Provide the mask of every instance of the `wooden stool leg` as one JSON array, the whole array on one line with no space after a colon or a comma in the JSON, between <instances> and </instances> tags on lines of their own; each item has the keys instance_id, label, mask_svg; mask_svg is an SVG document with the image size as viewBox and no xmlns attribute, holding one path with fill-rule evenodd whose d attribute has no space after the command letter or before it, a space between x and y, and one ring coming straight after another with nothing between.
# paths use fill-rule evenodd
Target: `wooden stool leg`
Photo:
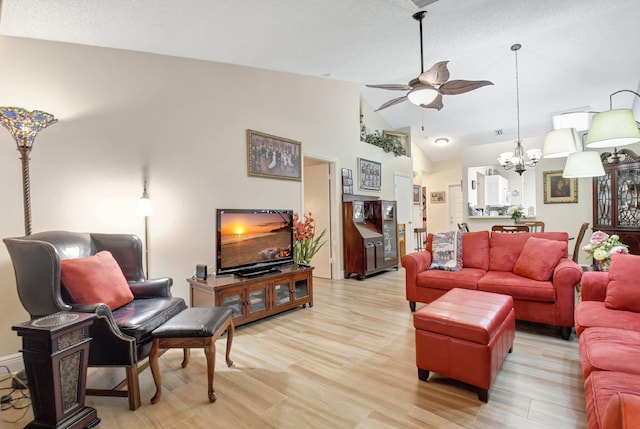
<instances>
[{"instance_id":1,"label":"wooden stool leg","mask_svg":"<svg viewBox=\"0 0 640 429\"><path fill-rule=\"evenodd\" d=\"M228 367L231 367L233 365L233 361L230 358L230 352L232 344L234 332L234 326L231 317L228 319L229 323L227 327L227 334L226 355L226 362Z\"/></svg>"},{"instance_id":2,"label":"wooden stool leg","mask_svg":"<svg viewBox=\"0 0 640 429\"><path fill-rule=\"evenodd\" d=\"M152 348L149 355L149 363L156 388L156 394L152 397L151 402L153 404L157 403L161 397L162 391L161 382L161 378L160 374L158 361L159 355L159 338L154 338Z\"/></svg>"},{"instance_id":3,"label":"wooden stool leg","mask_svg":"<svg viewBox=\"0 0 640 429\"><path fill-rule=\"evenodd\" d=\"M183 348L183 357L182 368L186 368L189 363L190 357L190 348L185 348L187 347Z\"/></svg>"},{"instance_id":4,"label":"wooden stool leg","mask_svg":"<svg viewBox=\"0 0 640 429\"><path fill-rule=\"evenodd\" d=\"M215 365L215 354L216 356L215 340L212 338L208 338L208 340L204 346L204 350L207 362L208 393L209 401L211 402L215 402L217 398L217 395L214 390L213 385Z\"/></svg>"}]
</instances>

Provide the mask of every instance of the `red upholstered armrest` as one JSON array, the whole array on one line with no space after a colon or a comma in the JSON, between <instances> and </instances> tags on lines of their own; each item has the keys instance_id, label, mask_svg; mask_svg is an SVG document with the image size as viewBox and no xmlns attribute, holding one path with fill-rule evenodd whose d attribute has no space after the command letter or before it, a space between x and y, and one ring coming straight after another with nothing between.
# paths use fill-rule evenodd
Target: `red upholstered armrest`
<instances>
[{"instance_id":1,"label":"red upholstered armrest","mask_svg":"<svg viewBox=\"0 0 640 429\"><path fill-rule=\"evenodd\" d=\"M564 257L560 259L553 271L553 284L556 289L564 287L569 287L573 289L575 285L580 281L582 275L582 271L579 265L570 259Z\"/></svg>"},{"instance_id":2,"label":"red upholstered armrest","mask_svg":"<svg viewBox=\"0 0 640 429\"><path fill-rule=\"evenodd\" d=\"M417 278L418 274L426 270L431 265L432 256L430 252L426 251L421 251L408 254L402 257L401 261L402 265L405 269L405 280L406 296L407 300L414 302L417 300Z\"/></svg>"},{"instance_id":3,"label":"red upholstered armrest","mask_svg":"<svg viewBox=\"0 0 640 429\"><path fill-rule=\"evenodd\" d=\"M608 403L603 423L603 429L630 429L640 427L640 396L619 392L614 394Z\"/></svg>"},{"instance_id":4,"label":"red upholstered armrest","mask_svg":"<svg viewBox=\"0 0 640 429\"><path fill-rule=\"evenodd\" d=\"M599 301L604 302L606 295L607 286L609 282L609 277L607 272L602 272L595 271L583 273L581 280L581 293L583 301Z\"/></svg>"}]
</instances>

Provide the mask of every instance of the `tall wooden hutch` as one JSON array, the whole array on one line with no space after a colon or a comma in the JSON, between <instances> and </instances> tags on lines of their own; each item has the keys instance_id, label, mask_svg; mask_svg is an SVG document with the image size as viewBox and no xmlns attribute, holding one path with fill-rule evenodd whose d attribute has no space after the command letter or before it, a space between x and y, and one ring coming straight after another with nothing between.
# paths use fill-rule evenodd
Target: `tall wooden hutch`
<instances>
[{"instance_id":1,"label":"tall wooden hutch","mask_svg":"<svg viewBox=\"0 0 640 429\"><path fill-rule=\"evenodd\" d=\"M602 231L610 235L617 234L622 242L629 246L630 253L640 254L640 159L635 153L627 149L616 150L612 153L606 152L601 155L606 175L593 178L593 229Z\"/></svg>"},{"instance_id":2,"label":"tall wooden hutch","mask_svg":"<svg viewBox=\"0 0 640 429\"><path fill-rule=\"evenodd\" d=\"M343 202L343 215L345 279L355 274L360 280L372 274L398 267L398 253L396 207L396 201L370 200L353 200Z\"/></svg>"}]
</instances>

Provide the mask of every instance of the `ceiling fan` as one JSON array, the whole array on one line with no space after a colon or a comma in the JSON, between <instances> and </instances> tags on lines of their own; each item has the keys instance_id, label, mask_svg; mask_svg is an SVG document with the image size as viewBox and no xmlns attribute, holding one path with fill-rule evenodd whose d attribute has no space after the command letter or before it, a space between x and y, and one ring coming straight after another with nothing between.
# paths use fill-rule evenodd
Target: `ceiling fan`
<instances>
[{"instance_id":1,"label":"ceiling fan","mask_svg":"<svg viewBox=\"0 0 640 429\"><path fill-rule=\"evenodd\" d=\"M422 24L422 20L427 13L426 11L420 11L411 16L415 19L419 21L420 33L420 46L421 74L416 78L411 80L407 85L397 84L366 85L367 87L391 90L409 91L406 95L390 100L379 107L376 111L378 111L402 102L408 100L414 104L424 108L431 108L439 110L443 109L442 95L452 95L465 93L494 83L484 80L477 81L463 80L449 80L450 75L447 66L448 61L442 61L435 64L428 70L424 72Z\"/></svg>"}]
</instances>

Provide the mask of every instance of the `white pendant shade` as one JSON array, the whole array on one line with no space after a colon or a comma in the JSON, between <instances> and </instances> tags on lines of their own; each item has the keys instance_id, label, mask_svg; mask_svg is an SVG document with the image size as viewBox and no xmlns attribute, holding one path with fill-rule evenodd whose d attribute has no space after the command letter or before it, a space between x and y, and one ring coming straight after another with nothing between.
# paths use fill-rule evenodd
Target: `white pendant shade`
<instances>
[{"instance_id":1,"label":"white pendant shade","mask_svg":"<svg viewBox=\"0 0 640 429\"><path fill-rule=\"evenodd\" d=\"M427 105L431 103L435 99L438 94L436 89L423 86L418 86L411 90L407 96L410 102L418 106L423 105Z\"/></svg>"},{"instance_id":2,"label":"white pendant shade","mask_svg":"<svg viewBox=\"0 0 640 429\"><path fill-rule=\"evenodd\" d=\"M599 152L595 151L582 151L569 154L565 166L562 176L566 178L579 178L603 176L605 173Z\"/></svg>"},{"instance_id":3,"label":"white pendant shade","mask_svg":"<svg viewBox=\"0 0 640 429\"><path fill-rule=\"evenodd\" d=\"M552 117L553 126L554 130L566 128L575 128L579 132L588 130L590 122L594 112L588 111L578 111L576 112L569 112L556 115Z\"/></svg>"},{"instance_id":4,"label":"white pendant shade","mask_svg":"<svg viewBox=\"0 0 640 429\"><path fill-rule=\"evenodd\" d=\"M579 151L581 147L580 141L577 132L575 128L562 128L547 132L546 134L542 156L545 158L554 158L565 157L572 153Z\"/></svg>"},{"instance_id":5,"label":"white pendant shade","mask_svg":"<svg viewBox=\"0 0 640 429\"><path fill-rule=\"evenodd\" d=\"M590 129L587 136L586 147L593 148L617 147L636 143L640 141L640 132L633 116L633 112L629 109L617 109L602 112L593 116Z\"/></svg>"}]
</instances>

